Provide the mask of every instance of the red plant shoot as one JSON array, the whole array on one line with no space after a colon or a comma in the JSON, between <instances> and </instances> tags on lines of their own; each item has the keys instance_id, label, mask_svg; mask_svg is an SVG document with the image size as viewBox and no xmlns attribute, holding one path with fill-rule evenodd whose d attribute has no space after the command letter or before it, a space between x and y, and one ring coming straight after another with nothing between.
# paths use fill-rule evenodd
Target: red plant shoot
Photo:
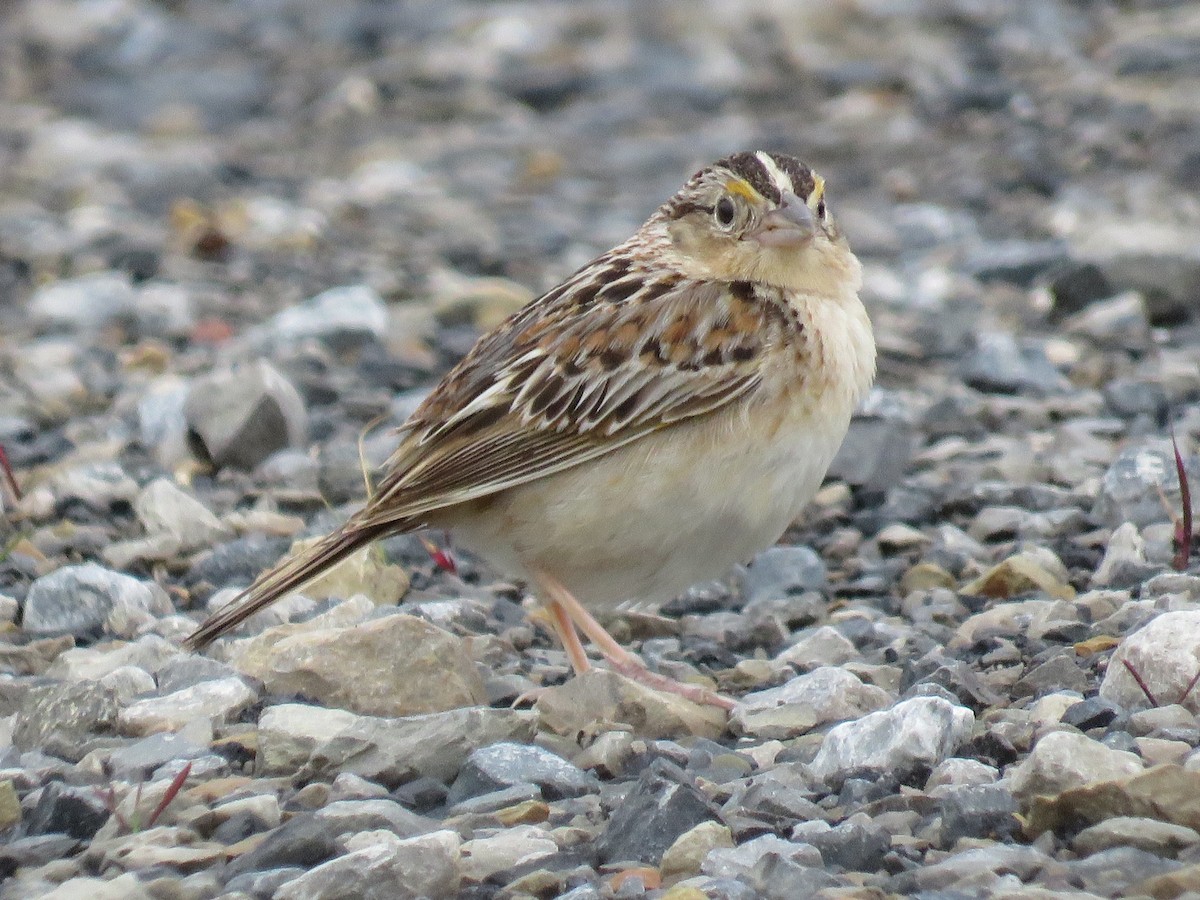
<instances>
[{"instance_id":1,"label":"red plant shoot","mask_svg":"<svg viewBox=\"0 0 1200 900\"><path fill-rule=\"evenodd\" d=\"M11 465L3 445L0 445L0 470L2 470L4 475L4 480L14 500L19 502L23 497L16 479Z\"/></svg>"},{"instance_id":2,"label":"red plant shoot","mask_svg":"<svg viewBox=\"0 0 1200 900\"><path fill-rule=\"evenodd\" d=\"M1180 487L1182 514L1174 523L1174 549L1173 568L1177 571L1185 571L1189 568L1193 528L1193 514L1189 480L1172 425L1171 438L1177 474Z\"/></svg>"}]
</instances>

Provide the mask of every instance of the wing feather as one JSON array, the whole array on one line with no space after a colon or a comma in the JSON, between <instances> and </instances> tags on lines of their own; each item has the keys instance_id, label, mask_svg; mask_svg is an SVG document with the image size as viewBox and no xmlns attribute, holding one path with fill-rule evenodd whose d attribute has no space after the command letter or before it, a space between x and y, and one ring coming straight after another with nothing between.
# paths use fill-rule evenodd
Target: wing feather
<instances>
[{"instance_id":1,"label":"wing feather","mask_svg":"<svg viewBox=\"0 0 1200 900\"><path fill-rule=\"evenodd\" d=\"M791 337L784 332L794 324L781 297L763 294L744 284L701 284L672 274L666 283L642 276L640 290L619 293L615 300L606 299L602 266L592 289L577 282L571 292L550 294L527 307L477 345L415 412L405 439L385 467L387 474L363 514L371 527L416 520L436 510L489 495L576 466L680 421L711 413L760 385L765 356Z\"/></svg>"}]
</instances>

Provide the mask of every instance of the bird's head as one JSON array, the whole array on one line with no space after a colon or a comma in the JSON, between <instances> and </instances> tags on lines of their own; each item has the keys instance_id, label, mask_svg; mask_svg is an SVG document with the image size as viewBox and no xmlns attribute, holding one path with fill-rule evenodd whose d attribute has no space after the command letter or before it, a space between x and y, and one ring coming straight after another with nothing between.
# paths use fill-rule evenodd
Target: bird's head
<instances>
[{"instance_id":1,"label":"bird's head","mask_svg":"<svg viewBox=\"0 0 1200 900\"><path fill-rule=\"evenodd\" d=\"M859 265L830 215L825 195L825 180L793 156L759 151L733 154L699 171L647 222L648 227L666 229L675 266L690 277L730 281L749 280L816 294L841 294L859 287Z\"/></svg>"}]
</instances>

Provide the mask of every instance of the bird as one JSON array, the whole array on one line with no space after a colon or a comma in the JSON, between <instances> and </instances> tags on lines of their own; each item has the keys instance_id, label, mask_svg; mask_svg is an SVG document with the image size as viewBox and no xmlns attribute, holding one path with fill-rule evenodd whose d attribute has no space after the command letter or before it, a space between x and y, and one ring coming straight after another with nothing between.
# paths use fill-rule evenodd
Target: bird
<instances>
[{"instance_id":1,"label":"bird","mask_svg":"<svg viewBox=\"0 0 1200 900\"><path fill-rule=\"evenodd\" d=\"M871 322L860 297L861 267L827 206L824 179L793 155L743 150L700 169L633 234L481 336L466 356L441 379L399 430L396 448L381 468L378 484L364 506L328 536L265 573L202 624L184 643L197 651L374 540L423 528L448 529L456 543L527 584L542 603L577 675L592 668L579 633L589 638L613 669L652 687L731 710L733 700L698 685L679 683L651 670L607 632L591 612L615 610L627 601L664 602L696 583L717 578L776 542L816 493L849 428L852 413L874 382L876 352Z\"/></svg>"}]
</instances>

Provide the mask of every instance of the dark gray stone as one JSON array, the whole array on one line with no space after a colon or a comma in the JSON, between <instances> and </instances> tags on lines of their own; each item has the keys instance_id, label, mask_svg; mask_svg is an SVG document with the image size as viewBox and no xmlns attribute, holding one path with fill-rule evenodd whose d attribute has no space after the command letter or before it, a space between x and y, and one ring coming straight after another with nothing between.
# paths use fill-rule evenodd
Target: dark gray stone
<instances>
[{"instance_id":1,"label":"dark gray stone","mask_svg":"<svg viewBox=\"0 0 1200 900\"><path fill-rule=\"evenodd\" d=\"M1038 241L1011 240L1000 242L990 242L970 255L964 263L964 268L981 281L1000 281L1027 287L1042 274L1056 267L1062 266L1067 260L1067 249L1064 243L1056 240Z\"/></svg>"},{"instance_id":2,"label":"dark gray stone","mask_svg":"<svg viewBox=\"0 0 1200 900\"><path fill-rule=\"evenodd\" d=\"M1091 303L1111 296L1114 292L1113 288L1098 266L1092 263L1072 261L1056 267L1048 274L1048 287L1054 301L1053 314L1059 318L1070 315L1081 310Z\"/></svg>"},{"instance_id":3,"label":"dark gray stone","mask_svg":"<svg viewBox=\"0 0 1200 900\"><path fill-rule=\"evenodd\" d=\"M705 820L719 820L720 816L689 776L677 766L660 757L656 759L644 770L631 790L613 811L606 828L596 845L600 861L638 861L655 864L661 860L662 855L680 835Z\"/></svg>"},{"instance_id":4,"label":"dark gray stone","mask_svg":"<svg viewBox=\"0 0 1200 900\"><path fill-rule=\"evenodd\" d=\"M229 863L223 872L227 880L246 873L286 867L298 867L309 869L331 858L340 852L340 848L327 822L318 819L312 814L302 814L291 819L269 833L258 846Z\"/></svg>"},{"instance_id":5,"label":"dark gray stone","mask_svg":"<svg viewBox=\"0 0 1200 900\"><path fill-rule=\"evenodd\" d=\"M1036 697L1062 690L1084 692L1092 686L1088 674L1084 672L1072 657L1074 651L1067 650L1029 669L1013 687L1013 696L1032 696Z\"/></svg>"},{"instance_id":6,"label":"dark gray stone","mask_svg":"<svg viewBox=\"0 0 1200 900\"><path fill-rule=\"evenodd\" d=\"M827 576L825 564L819 555L808 546L776 546L759 553L751 563L739 570L740 590L743 600L748 603L802 594L807 591L819 591L827 587Z\"/></svg>"},{"instance_id":7,"label":"dark gray stone","mask_svg":"<svg viewBox=\"0 0 1200 900\"><path fill-rule=\"evenodd\" d=\"M942 800L942 816L941 837L943 846L950 847L961 837L986 838L1003 841L1009 839L1019 831L1020 823L1016 816L1017 808L1016 798L1006 786L997 784L957 786L948 790Z\"/></svg>"},{"instance_id":8,"label":"dark gray stone","mask_svg":"<svg viewBox=\"0 0 1200 900\"><path fill-rule=\"evenodd\" d=\"M247 585L264 570L277 562L290 545L289 540L252 536L233 540L215 547L192 567L187 580L190 585L208 585L212 587L224 587L232 585Z\"/></svg>"},{"instance_id":9,"label":"dark gray stone","mask_svg":"<svg viewBox=\"0 0 1200 900\"><path fill-rule=\"evenodd\" d=\"M848 432L829 470L828 477L843 481L852 486L872 491L885 491L894 486L905 472L915 447L917 436L912 425L899 419L873 416L858 416L853 419Z\"/></svg>"},{"instance_id":10,"label":"dark gray stone","mask_svg":"<svg viewBox=\"0 0 1200 900\"><path fill-rule=\"evenodd\" d=\"M1063 724L1070 725L1084 731L1093 728L1100 728L1107 727L1122 714L1121 708L1114 703L1099 697L1091 697L1074 704L1066 709L1063 714L1061 720Z\"/></svg>"},{"instance_id":11,"label":"dark gray stone","mask_svg":"<svg viewBox=\"0 0 1200 900\"><path fill-rule=\"evenodd\" d=\"M961 375L970 386L989 393L1015 394L1028 393L1041 397L1070 389L1070 383L1048 360L1042 347L1032 342L1019 342L1013 335L1006 332L990 332L977 335L975 351L965 356L960 367Z\"/></svg>"},{"instance_id":12,"label":"dark gray stone","mask_svg":"<svg viewBox=\"0 0 1200 900\"><path fill-rule=\"evenodd\" d=\"M836 865L847 871L871 872L878 870L884 856L891 850L891 838L886 830L873 824L864 825L847 821L826 831L796 835L795 838L811 844L819 850L826 865Z\"/></svg>"},{"instance_id":13,"label":"dark gray stone","mask_svg":"<svg viewBox=\"0 0 1200 900\"><path fill-rule=\"evenodd\" d=\"M161 766L174 760L188 760L209 754L208 747L193 743L182 734L174 733L157 733L114 751L110 757L110 763L115 776L136 781L143 780Z\"/></svg>"},{"instance_id":14,"label":"dark gray stone","mask_svg":"<svg viewBox=\"0 0 1200 900\"><path fill-rule=\"evenodd\" d=\"M26 819L26 828L29 835L65 834L79 840L90 840L109 817L110 813L94 788L70 786L57 782L52 782L43 789L37 803Z\"/></svg>"}]
</instances>

